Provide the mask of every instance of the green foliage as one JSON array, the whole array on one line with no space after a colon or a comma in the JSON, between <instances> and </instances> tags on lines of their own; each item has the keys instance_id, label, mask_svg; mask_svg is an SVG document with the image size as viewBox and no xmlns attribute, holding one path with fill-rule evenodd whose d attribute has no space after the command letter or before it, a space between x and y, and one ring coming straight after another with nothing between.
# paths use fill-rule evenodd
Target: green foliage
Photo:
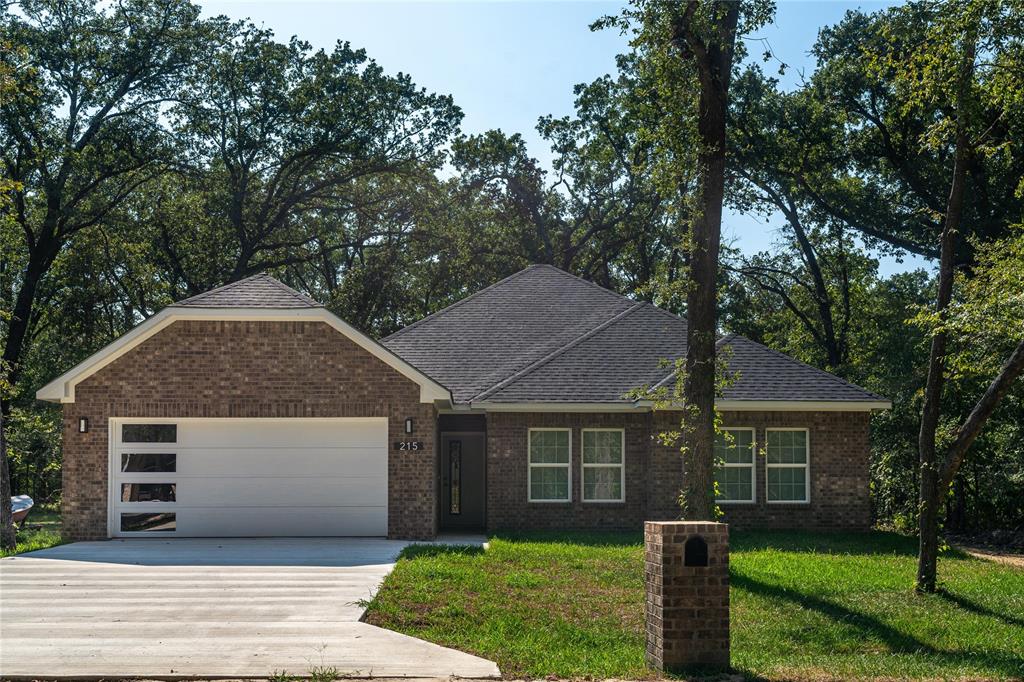
<instances>
[{"instance_id":1,"label":"green foliage","mask_svg":"<svg viewBox=\"0 0 1024 682\"><path fill-rule=\"evenodd\" d=\"M1019 103L1021 64L1021 6L1019 2L966 1L953 3L916 1L871 14L850 11L841 23L823 30L813 51L820 63L803 92L833 123L839 133L833 142L835 152L845 155L847 162L806 167L806 184L819 199L818 203L857 228L870 243L936 257L938 236L948 194L951 174L953 72L963 52L967 27L978 37L978 52L968 102L971 141L976 148L969 175L969 192L979 200L967 202L963 224L965 234L986 241L1002 236L1024 211L1024 199L1019 192L1024 151L1019 142L1024 121ZM957 261L971 262L971 241L962 240Z\"/></svg>"},{"instance_id":2,"label":"green foliage","mask_svg":"<svg viewBox=\"0 0 1024 682\"><path fill-rule=\"evenodd\" d=\"M971 273L960 272L957 282L959 295L952 303L942 324L956 340L954 353L949 357L950 378L955 380L975 375L990 377L997 373L1001 360L1008 356L1024 328L1024 225L1016 225L1008 237L976 246L977 262ZM923 314L918 320L933 328L939 321L933 316Z\"/></svg>"},{"instance_id":3,"label":"green foliage","mask_svg":"<svg viewBox=\"0 0 1024 682\"><path fill-rule=\"evenodd\" d=\"M20 407L13 407L9 416L5 419L7 432L7 454L10 470L12 495L29 494L37 504L58 501L61 487L61 446L62 424L59 412L54 410L39 411Z\"/></svg>"},{"instance_id":4,"label":"green foliage","mask_svg":"<svg viewBox=\"0 0 1024 682\"><path fill-rule=\"evenodd\" d=\"M17 531L15 548L11 550L0 550L0 558L7 556L49 548L63 543L60 532L61 520L59 512L53 511L53 505L36 504L30 512L23 525Z\"/></svg>"},{"instance_id":5,"label":"green foliage","mask_svg":"<svg viewBox=\"0 0 1024 682\"><path fill-rule=\"evenodd\" d=\"M319 299L360 329L381 337L534 262L551 263L631 296L684 314L688 283L687 234L697 187L696 71L672 46L672 21L687 5L641 0L595 25L625 31L632 43L613 74L577 86L573 115L539 119L537 130L551 148L552 168L547 171L515 133L460 134L461 112L450 97L419 89L409 75L386 73L369 55L344 43L316 51L300 39L281 40L252 23L203 18L188 0L133 0L117 3L28 0L0 14L0 318L10 459L16 491L55 501L59 495L59 410L33 402L34 390L171 302L263 269ZM894 409L873 415L872 493L878 520L904 526L915 520L916 442L928 337L937 319L906 323L934 300L935 282L925 271L880 278L876 255L911 252L932 256L949 184L951 148L949 75L962 51L965 31L976 26L979 46L969 112L973 148L956 296L945 326L955 340L942 431L946 438L1000 364L1021 323L1021 217L1024 213L1024 99L1021 1L967 0L955 3L914 2L872 13L853 12L823 31L814 49L820 65L794 92L782 91L741 42L732 79L727 200L738 210L758 214L779 234L771 248L755 255L727 249L719 281L721 330L743 334L893 399ZM1024 407L1018 386L997 411L951 491L949 528L1023 525ZM771 16L770 2L743 3L738 33L749 34ZM698 2L695 27L708 31L716 3ZM668 402L681 398L679 381L661 388Z\"/></svg>"}]
</instances>

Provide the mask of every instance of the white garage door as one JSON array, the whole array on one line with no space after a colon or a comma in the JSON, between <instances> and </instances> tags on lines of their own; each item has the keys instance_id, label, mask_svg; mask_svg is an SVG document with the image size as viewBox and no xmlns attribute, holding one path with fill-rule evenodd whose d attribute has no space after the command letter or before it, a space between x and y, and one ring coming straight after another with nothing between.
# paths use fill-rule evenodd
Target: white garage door
<instances>
[{"instance_id":1,"label":"white garage door","mask_svg":"<svg viewBox=\"0 0 1024 682\"><path fill-rule=\"evenodd\" d=\"M111 420L110 535L117 536L243 537L248 536L383 536L387 534L387 419L251 419Z\"/></svg>"}]
</instances>

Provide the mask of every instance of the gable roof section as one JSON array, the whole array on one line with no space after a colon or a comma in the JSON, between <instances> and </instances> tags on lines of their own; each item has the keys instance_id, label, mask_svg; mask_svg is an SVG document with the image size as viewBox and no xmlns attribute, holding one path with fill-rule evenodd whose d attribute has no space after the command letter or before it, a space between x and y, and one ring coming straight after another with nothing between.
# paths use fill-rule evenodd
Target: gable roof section
<instances>
[{"instance_id":1,"label":"gable roof section","mask_svg":"<svg viewBox=\"0 0 1024 682\"><path fill-rule=\"evenodd\" d=\"M265 273L261 273L236 281L172 304L176 307L203 308L259 308L282 309L305 308L322 308L323 305Z\"/></svg>"},{"instance_id":2,"label":"gable roof section","mask_svg":"<svg viewBox=\"0 0 1024 682\"><path fill-rule=\"evenodd\" d=\"M36 399L66 403L74 403L76 385L174 322L182 320L293 321L315 321L325 323L386 364L420 386L420 401L426 403L438 401L447 404L453 400L450 391L435 380L374 340L353 327L310 298L299 293L268 275L259 274L168 306L37 391Z\"/></svg>"},{"instance_id":3,"label":"gable roof section","mask_svg":"<svg viewBox=\"0 0 1024 682\"><path fill-rule=\"evenodd\" d=\"M525 269L397 332L382 340L382 344L452 389L455 401L463 403L570 343L633 306L635 302L553 267L535 265Z\"/></svg>"},{"instance_id":4,"label":"gable roof section","mask_svg":"<svg viewBox=\"0 0 1024 682\"><path fill-rule=\"evenodd\" d=\"M450 387L456 402L495 410L542 405L555 409L585 406L638 406L624 395L644 385L657 385L671 380L672 373L663 363L685 356L686 321L648 303L633 301L550 266L532 266L385 339L383 343ZM889 406L884 398L738 335L729 335L718 341L736 378L719 401L720 408L811 409L869 409Z\"/></svg>"},{"instance_id":5,"label":"gable roof section","mask_svg":"<svg viewBox=\"0 0 1024 682\"><path fill-rule=\"evenodd\" d=\"M739 335L732 334L723 338L721 345L727 355L729 371L736 374L736 381L725 388L724 394L725 400L742 401L781 401L794 400L797 394L800 400L821 401L861 401L888 402L885 398L851 383L835 375L801 362L782 353Z\"/></svg>"}]
</instances>

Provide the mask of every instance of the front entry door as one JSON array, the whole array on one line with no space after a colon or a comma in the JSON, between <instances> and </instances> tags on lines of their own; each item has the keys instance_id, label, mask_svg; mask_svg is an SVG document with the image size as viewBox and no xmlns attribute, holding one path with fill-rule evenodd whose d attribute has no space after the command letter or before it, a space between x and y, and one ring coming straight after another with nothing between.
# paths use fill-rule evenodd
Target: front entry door
<instances>
[{"instance_id":1,"label":"front entry door","mask_svg":"<svg viewBox=\"0 0 1024 682\"><path fill-rule=\"evenodd\" d=\"M485 525L485 439L483 433L441 433L441 479L442 483L441 500L442 509L441 520L443 529L472 530L483 530Z\"/></svg>"}]
</instances>

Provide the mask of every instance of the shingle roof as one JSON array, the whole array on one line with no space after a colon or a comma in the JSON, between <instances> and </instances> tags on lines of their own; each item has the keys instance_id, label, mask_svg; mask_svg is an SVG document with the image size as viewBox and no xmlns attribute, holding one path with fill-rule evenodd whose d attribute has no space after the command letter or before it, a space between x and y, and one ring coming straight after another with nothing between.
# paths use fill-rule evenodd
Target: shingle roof
<instances>
[{"instance_id":1,"label":"shingle roof","mask_svg":"<svg viewBox=\"0 0 1024 682\"><path fill-rule=\"evenodd\" d=\"M395 333L381 341L385 346L450 389L456 402L464 402L566 345L633 306L635 302L549 266L531 266Z\"/></svg>"},{"instance_id":2,"label":"shingle roof","mask_svg":"<svg viewBox=\"0 0 1024 682\"><path fill-rule=\"evenodd\" d=\"M210 308L265 308L274 309L297 308L319 308L324 306L309 297L291 288L267 274L261 273L225 285L172 304L177 307Z\"/></svg>"},{"instance_id":3,"label":"shingle roof","mask_svg":"<svg viewBox=\"0 0 1024 682\"><path fill-rule=\"evenodd\" d=\"M668 378L670 371L662 362L685 356L686 321L648 303L633 301L550 266L532 266L381 341L387 347L449 388L458 403L623 403L625 394L643 385L654 385ZM718 342L736 379L723 394L727 400L836 401L880 401L884 398L738 335L729 335Z\"/></svg>"}]
</instances>

